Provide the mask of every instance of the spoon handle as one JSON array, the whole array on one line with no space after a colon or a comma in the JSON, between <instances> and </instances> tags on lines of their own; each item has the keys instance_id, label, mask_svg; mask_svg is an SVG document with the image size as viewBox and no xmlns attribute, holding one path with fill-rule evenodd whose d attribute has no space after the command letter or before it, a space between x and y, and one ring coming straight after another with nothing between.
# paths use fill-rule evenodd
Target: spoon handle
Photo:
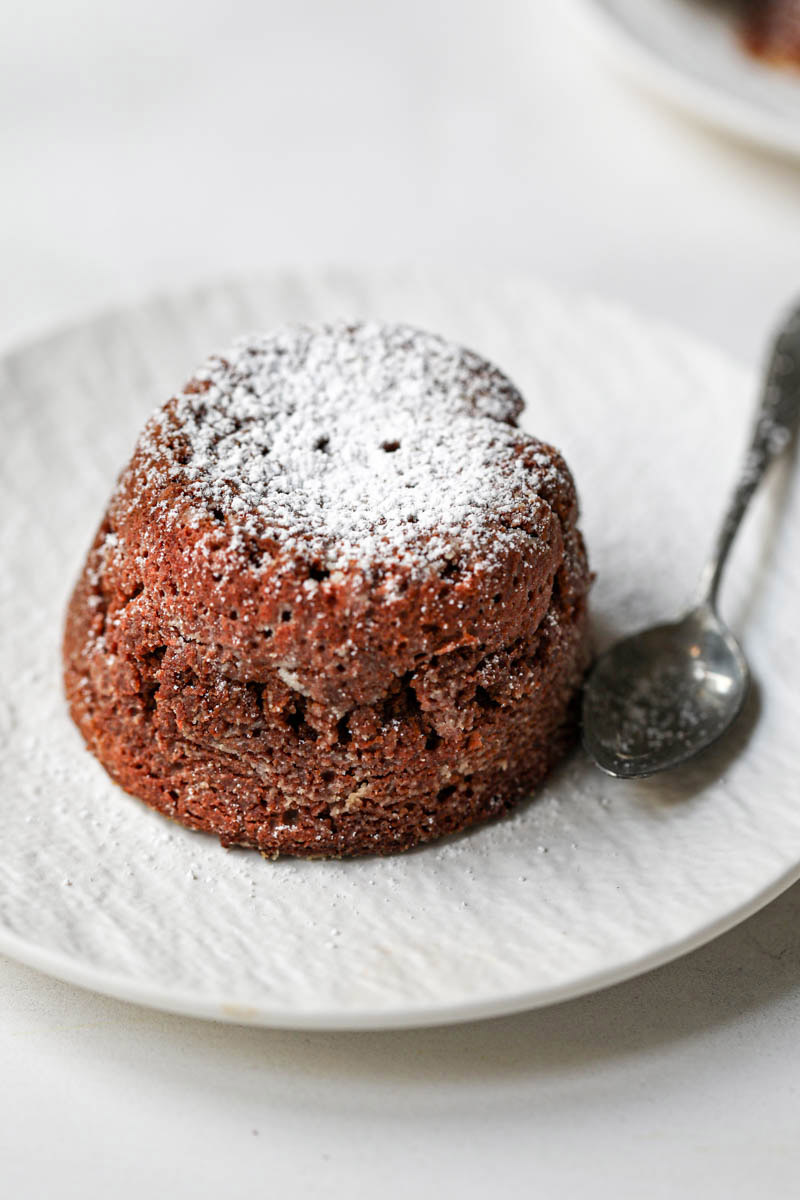
<instances>
[{"instance_id":1,"label":"spoon handle","mask_svg":"<svg viewBox=\"0 0 800 1200\"><path fill-rule=\"evenodd\" d=\"M721 577L732 544L747 507L768 467L790 441L800 421L800 305L790 313L774 342L751 441L732 499L722 524L711 556L701 576L699 590L700 602L715 610Z\"/></svg>"}]
</instances>

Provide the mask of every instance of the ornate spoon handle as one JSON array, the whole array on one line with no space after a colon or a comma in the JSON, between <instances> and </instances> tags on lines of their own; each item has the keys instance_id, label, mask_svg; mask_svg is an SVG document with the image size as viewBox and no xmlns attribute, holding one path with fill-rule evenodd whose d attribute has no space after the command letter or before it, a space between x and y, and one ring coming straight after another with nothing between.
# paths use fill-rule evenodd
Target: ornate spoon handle
<instances>
[{"instance_id":1,"label":"ornate spoon handle","mask_svg":"<svg viewBox=\"0 0 800 1200\"><path fill-rule=\"evenodd\" d=\"M800 305L791 312L775 340L759 406L751 442L730 504L721 526L713 551L700 579L699 594L701 603L715 610L721 577L731 547L747 507L770 464L789 443L800 421Z\"/></svg>"}]
</instances>

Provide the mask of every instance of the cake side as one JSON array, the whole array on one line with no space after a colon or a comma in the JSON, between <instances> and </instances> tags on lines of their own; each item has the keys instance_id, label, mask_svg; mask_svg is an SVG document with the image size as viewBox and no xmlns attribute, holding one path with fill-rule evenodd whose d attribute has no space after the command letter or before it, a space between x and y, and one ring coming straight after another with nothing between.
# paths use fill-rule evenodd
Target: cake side
<instances>
[{"instance_id":1,"label":"cake side","mask_svg":"<svg viewBox=\"0 0 800 1200\"><path fill-rule=\"evenodd\" d=\"M102 618L84 590L73 602L65 647L67 688L73 715L91 749L121 786L179 822L217 834L225 844L250 845L269 855L282 853L316 857L395 852L504 812L541 782L573 743L577 723L576 694L588 662L586 605L567 608L559 591L535 634L489 655L478 649L447 654L392 682L379 702L355 707L342 714L307 699L274 672L244 682L223 674L203 646L181 640L152 652L117 638L112 653L92 651L96 632L87 625Z\"/></svg>"}]
</instances>

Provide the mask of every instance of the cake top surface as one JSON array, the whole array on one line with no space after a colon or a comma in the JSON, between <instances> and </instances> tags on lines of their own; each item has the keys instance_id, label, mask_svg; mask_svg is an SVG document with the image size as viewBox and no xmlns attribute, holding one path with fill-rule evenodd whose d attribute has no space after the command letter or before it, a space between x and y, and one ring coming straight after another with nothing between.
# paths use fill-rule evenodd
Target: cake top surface
<instances>
[{"instance_id":1,"label":"cake top surface","mask_svg":"<svg viewBox=\"0 0 800 1200\"><path fill-rule=\"evenodd\" d=\"M234 530L278 540L284 552L315 560L328 569L371 568L382 562L422 568L479 552L488 556L499 543L522 540L537 482L556 469L550 453L514 427L524 402L503 373L479 356L437 336L402 325L343 324L292 327L239 339L226 354L210 358L187 386L148 426L139 447L154 457L167 457L168 475L181 481L198 513L220 513Z\"/></svg>"}]
</instances>

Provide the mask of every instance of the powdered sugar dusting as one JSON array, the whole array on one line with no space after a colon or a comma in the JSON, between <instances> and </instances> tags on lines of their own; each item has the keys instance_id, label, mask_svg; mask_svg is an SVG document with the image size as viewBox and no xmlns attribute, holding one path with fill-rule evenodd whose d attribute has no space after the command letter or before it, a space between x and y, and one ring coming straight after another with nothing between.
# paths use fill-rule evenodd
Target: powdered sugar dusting
<instances>
[{"instance_id":1,"label":"powdered sugar dusting","mask_svg":"<svg viewBox=\"0 0 800 1200\"><path fill-rule=\"evenodd\" d=\"M233 529L277 539L283 549L315 558L327 569L357 566L366 570L389 559L414 568L530 539L531 502L544 475L554 469L552 457L514 426L523 401L507 377L478 356L440 338L402 325L343 324L287 327L273 333L240 339L225 356L211 358L171 406L172 429L165 440L158 414L147 429L140 448L169 456L169 475L181 481L200 511L223 517Z\"/></svg>"}]
</instances>

